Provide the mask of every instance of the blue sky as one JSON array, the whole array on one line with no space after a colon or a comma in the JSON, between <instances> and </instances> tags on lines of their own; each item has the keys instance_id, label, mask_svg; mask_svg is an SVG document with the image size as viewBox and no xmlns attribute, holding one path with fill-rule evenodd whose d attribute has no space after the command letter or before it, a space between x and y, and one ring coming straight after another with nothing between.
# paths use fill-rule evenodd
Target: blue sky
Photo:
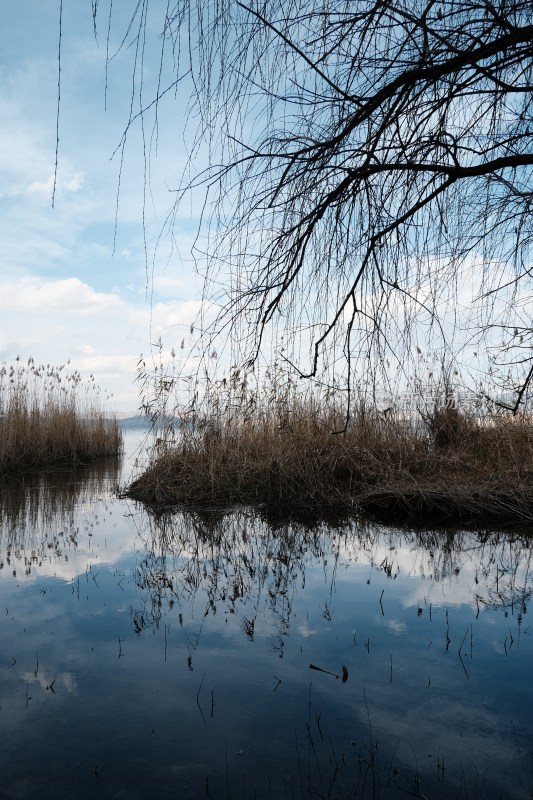
<instances>
[{"instance_id":1,"label":"blue sky","mask_svg":"<svg viewBox=\"0 0 533 800\"><path fill-rule=\"evenodd\" d=\"M139 354L149 356L152 342L162 335L166 343L178 345L199 309L200 286L188 254L197 221L186 213L176 222L174 251L165 235L156 248L185 159L182 126L187 99L186 86L161 110L157 153L151 156L150 189L145 215L149 260L147 276L142 224L144 163L139 125L131 129L123 167L115 241L115 219L120 153L111 158L122 136L130 109L132 74L132 48L124 48L110 63L106 104L105 79L107 8L99 14L99 39L95 41L90 1L63 2L59 136L59 165L54 209L52 197L56 142L59 0L5 0L0 6L0 143L0 362L33 356L36 362L59 365L68 361L86 377L92 372L104 391L113 395L111 404L117 411L135 410L139 402L134 377ZM154 48L145 58L146 93L157 76L159 52ZM137 3L123 0L118 10L129 14ZM122 25L118 18L111 47L112 52Z\"/></svg>"}]
</instances>

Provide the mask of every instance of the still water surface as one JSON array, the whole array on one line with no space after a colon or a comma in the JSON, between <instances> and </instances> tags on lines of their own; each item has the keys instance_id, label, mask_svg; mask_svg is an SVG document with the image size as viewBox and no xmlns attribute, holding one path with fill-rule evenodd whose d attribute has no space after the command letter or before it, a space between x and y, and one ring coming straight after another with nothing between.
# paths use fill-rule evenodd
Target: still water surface
<instances>
[{"instance_id":1,"label":"still water surface","mask_svg":"<svg viewBox=\"0 0 533 800\"><path fill-rule=\"evenodd\" d=\"M49 474L2 491L0 509L0 798L402 798L533 798L533 630L529 618L533 540L517 534L405 531L357 522L315 528L266 520L246 508L224 515L175 514L156 521L139 506L115 497L115 486L129 479L140 432L127 432L125 459L74 473Z\"/></svg>"}]
</instances>

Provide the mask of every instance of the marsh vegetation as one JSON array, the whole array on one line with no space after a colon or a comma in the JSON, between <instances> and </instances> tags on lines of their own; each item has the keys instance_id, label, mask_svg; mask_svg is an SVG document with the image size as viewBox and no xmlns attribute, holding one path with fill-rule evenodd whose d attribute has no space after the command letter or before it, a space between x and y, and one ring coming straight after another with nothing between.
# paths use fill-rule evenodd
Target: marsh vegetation
<instances>
[{"instance_id":1,"label":"marsh vegetation","mask_svg":"<svg viewBox=\"0 0 533 800\"><path fill-rule=\"evenodd\" d=\"M14 475L45 467L86 463L103 456L118 455L122 446L121 432L115 419L105 413L99 392L92 378L85 383L78 371L69 372L64 366L36 365L31 357L26 364L16 361L14 365L2 364L0 368L0 475Z\"/></svg>"},{"instance_id":2,"label":"marsh vegetation","mask_svg":"<svg viewBox=\"0 0 533 800\"><path fill-rule=\"evenodd\" d=\"M431 519L467 522L533 520L533 507L530 494L533 472L533 421L528 414L514 415L483 402L462 406L449 387L441 386L431 397L421 397L407 409L392 405L380 409L363 399L352 401L350 413L336 391L297 390L289 377L280 382L279 375L254 390L236 370L230 379L211 385L201 401L176 409L164 436L160 430L151 465L127 488L127 494L159 510L177 504L190 507L262 504L287 511L306 510L315 513L364 511L376 515L421 522Z\"/></svg>"}]
</instances>

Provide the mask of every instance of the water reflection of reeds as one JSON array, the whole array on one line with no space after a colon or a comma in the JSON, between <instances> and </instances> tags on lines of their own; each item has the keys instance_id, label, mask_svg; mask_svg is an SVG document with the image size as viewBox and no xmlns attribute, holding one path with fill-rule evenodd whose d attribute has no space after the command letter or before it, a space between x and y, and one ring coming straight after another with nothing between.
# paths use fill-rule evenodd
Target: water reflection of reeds
<instances>
[{"instance_id":1,"label":"water reflection of reeds","mask_svg":"<svg viewBox=\"0 0 533 800\"><path fill-rule=\"evenodd\" d=\"M186 781L192 796L241 797L361 798L372 797L526 797L519 788L503 791L530 751L529 690L523 695L528 666L527 606L531 595L531 538L489 531L406 530L355 520L289 521L242 507L229 513L176 513L155 518L126 506L111 493L119 477L119 463L110 461L81 471L28 476L0 493L0 543L6 579L15 566L18 573L5 595L9 611L4 620L5 651L21 665L4 676L2 719L9 701L18 721L22 699L24 729L2 763L9 789L28 766L16 761L21 742L31 741L37 753L42 729L55 732L49 738L86 770L78 785L102 762L102 778L117 793L150 793L154 773L161 776L160 794L173 797ZM31 569L33 558L53 565L39 574L71 579L71 586L18 582L23 568ZM89 540L103 506L120 513ZM115 521L119 515L127 537L124 549L117 548ZM35 762L32 776L54 774L47 761ZM133 755L141 766L134 776L123 769ZM76 741L70 736L81 718L89 721ZM65 756L61 755L55 774L63 777ZM38 596L38 615L27 616ZM68 555L70 570L57 568ZM53 637L43 622L53 618ZM85 762L76 761L81 742ZM530 768L524 767L523 780L530 781Z\"/></svg>"},{"instance_id":2,"label":"water reflection of reeds","mask_svg":"<svg viewBox=\"0 0 533 800\"><path fill-rule=\"evenodd\" d=\"M521 634L529 633L525 618L533 587L530 570L533 542L530 537L491 531L411 530L391 528L357 520L311 525L269 520L245 507L230 514L180 513L150 519L143 535L145 554L137 563L136 582L142 593L139 604L131 610L133 626L140 638L159 629L167 650L175 640L186 641L189 671L201 667L196 698L203 726L211 724L213 701L218 714L217 694L204 679L207 674L226 700L236 679L244 706L257 706L277 731L276 722L258 699L271 677L269 706L285 716L284 706L308 691L308 718L283 716L283 725L294 725L293 774L270 794L261 794L264 775L256 764L247 775L244 796L359 797L499 797L529 741L530 727L516 709L499 712L497 696L510 675L515 675L522 656ZM283 741L282 754L262 741L266 753L275 750L276 765L291 749L291 742ZM269 651L284 662L270 661L271 676L259 665ZM259 689L245 669L257 669ZM501 747L497 757L487 757L484 750ZM232 762L226 771L240 775L239 765ZM223 681L224 669L240 673ZM497 788L483 785L489 773ZM219 658L229 659L230 666L219 666ZM507 616L513 617L513 628L506 626ZM507 796L525 797L513 789ZM222 641L227 630L232 643ZM531 779L528 766L523 780Z\"/></svg>"},{"instance_id":3,"label":"water reflection of reeds","mask_svg":"<svg viewBox=\"0 0 533 800\"><path fill-rule=\"evenodd\" d=\"M177 604L180 608L199 595L205 598L205 615L222 612L242 615L242 630L252 638L258 613L268 611L280 638L289 630L292 600L299 587L305 587L307 565L321 563L330 596L334 590L338 565L354 564L365 565L394 581L400 575L420 578L445 587L449 602L470 603L480 611L483 607L499 607L512 610L521 615L526 612L533 588L530 568L533 550L531 537L491 531L415 531L395 529L355 520L334 525L323 523L313 526L279 523L276 527L249 510L239 510L227 516L183 512L151 519L145 542L146 555L138 564L137 584L145 593L145 607L135 612L134 625L137 631L152 625L159 626L163 616Z\"/></svg>"},{"instance_id":4,"label":"water reflection of reeds","mask_svg":"<svg viewBox=\"0 0 533 800\"><path fill-rule=\"evenodd\" d=\"M118 485L120 466L120 458L110 458L97 461L81 469L28 473L0 484L0 565L12 567L14 561L24 562L26 574L30 574L32 564L40 565L44 558L61 559L67 542L74 546L81 513L97 498L108 493Z\"/></svg>"}]
</instances>

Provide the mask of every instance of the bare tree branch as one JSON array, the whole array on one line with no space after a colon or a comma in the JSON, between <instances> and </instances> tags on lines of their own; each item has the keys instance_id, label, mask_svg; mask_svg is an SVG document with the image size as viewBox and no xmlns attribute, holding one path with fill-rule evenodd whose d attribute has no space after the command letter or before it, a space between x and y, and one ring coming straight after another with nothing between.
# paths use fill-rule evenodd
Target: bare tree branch
<instances>
[{"instance_id":1,"label":"bare tree branch","mask_svg":"<svg viewBox=\"0 0 533 800\"><path fill-rule=\"evenodd\" d=\"M321 369L341 372L349 389L365 362L386 373L394 356L398 374L406 370L418 337L453 358L455 343L467 354L474 334L457 329L468 318L479 330L476 359L482 355L492 381L503 368L494 353L509 354L507 333L523 322L518 298L531 292L531 248L533 244L533 6L529 0L353 0L247 0L176 0L161 20L161 74L168 67L166 86L188 74L192 83L186 134L191 143L188 173L177 188L175 215L186 196L201 197L195 255L205 278L204 294L222 309L208 339L228 329L244 363L264 357L282 358L302 375L317 377ZM125 130L170 97L159 90L151 102L139 103ZM518 391L518 404L524 403L531 377L527 363ZM473 280L470 307L462 308L462 287ZM517 364L510 365L513 386L519 378ZM131 22L120 47L133 36ZM199 156L207 148L208 164Z\"/></svg>"}]
</instances>

